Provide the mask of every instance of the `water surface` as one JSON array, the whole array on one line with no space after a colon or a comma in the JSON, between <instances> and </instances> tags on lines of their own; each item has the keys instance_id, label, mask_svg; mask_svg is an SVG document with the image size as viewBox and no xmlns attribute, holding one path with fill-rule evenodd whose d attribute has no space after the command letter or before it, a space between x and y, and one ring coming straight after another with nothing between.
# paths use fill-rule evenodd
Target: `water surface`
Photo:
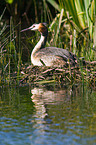
<instances>
[{"instance_id":1,"label":"water surface","mask_svg":"<svg viewBox=\"0 0 96 145\"><path fill-rule=\"evenodd\" d=\"M85 86L79 85L81 84L77 85L65 87L61 88L56 86L43 86L35 87L31 86L31 87L27 86L23 87L1 87L0 90L0 145L46 145L44 144L53 145L65 145L63 144L70 145L95 145L96 143L96 90L88 87L87 85Z\"/></svg>"}]
</instances>

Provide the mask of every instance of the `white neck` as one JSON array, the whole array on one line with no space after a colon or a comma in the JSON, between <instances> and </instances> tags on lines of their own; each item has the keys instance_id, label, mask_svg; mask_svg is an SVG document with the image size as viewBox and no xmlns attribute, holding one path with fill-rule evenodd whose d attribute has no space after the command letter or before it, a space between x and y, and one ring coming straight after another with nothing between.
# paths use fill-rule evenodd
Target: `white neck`
<instances>
[{"instance_id":1,"label":"white neck","mask_svg":"<svg viewBox=\"0 0 96 145\"><path fill-rule=\"evenodd\" d=\"M34 48L32 52L32 55L36 55L34 54L43 47L44 48L47 38L47 37L41 35L41 37L39 41Z\"/></svg>"}]
</instances>

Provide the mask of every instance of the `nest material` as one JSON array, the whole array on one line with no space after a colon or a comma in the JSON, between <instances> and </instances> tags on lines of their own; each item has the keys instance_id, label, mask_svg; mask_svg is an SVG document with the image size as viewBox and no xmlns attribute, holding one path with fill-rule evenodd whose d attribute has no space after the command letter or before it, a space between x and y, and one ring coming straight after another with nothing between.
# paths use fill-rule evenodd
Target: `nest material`
<instances>
[{"instance_id":1,"label":"nest material","mask_svg":"<svg viewBox=\"0 0 96 145\"><path fill-rule=\"evenodd\" d=\"M30 83L28 82L33 83L50 83L54 82L66 84L67 83L77 82L81 82L82 80L86 82L86 81L92 85L92 83L95 87L96 83L96 61L92 62L86 62L86 66L82 66L80 65L72 67L70 66L62 68L52 67L48 67L44 66L44 67L33 66L31 65L27 67L22 67L21 72L22 76L23 74L23 79L20 80L20 83L24 83L25 82Z\"/></svg>"}]
</instances>

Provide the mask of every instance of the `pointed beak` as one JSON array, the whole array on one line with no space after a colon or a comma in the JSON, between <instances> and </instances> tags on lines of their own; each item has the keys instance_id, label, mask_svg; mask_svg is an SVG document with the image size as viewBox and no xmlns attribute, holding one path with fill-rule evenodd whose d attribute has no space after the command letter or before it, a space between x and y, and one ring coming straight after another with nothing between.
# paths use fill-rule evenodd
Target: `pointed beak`
<instances>
[{"instance_id":1,"label":"pointed beak","mask_svg":"<svg viewBox=\"0 0 96 145\"><path fill-rule=\"evenodd\" d=\"M29 28L31 27L24 29L19 32L23 32L31 29Z\"/></svg>"},{"instance_id":2,"label":"pointed beak","mask_svg":"<svg viewBox=\"0 0 96 145\"><path fill-rule=\"evenodd\" d=\"M34 24L28 28L22 30L19 32L23 32L29 30L38 30L39 26L39 24L35 24L34 26Z\"/></svg>"}]
</instances>

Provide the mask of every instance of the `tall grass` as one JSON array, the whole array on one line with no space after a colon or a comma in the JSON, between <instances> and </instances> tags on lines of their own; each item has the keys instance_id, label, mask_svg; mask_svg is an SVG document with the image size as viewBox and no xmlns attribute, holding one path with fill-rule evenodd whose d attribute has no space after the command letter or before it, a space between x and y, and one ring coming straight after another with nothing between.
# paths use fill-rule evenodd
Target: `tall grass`
<instances>
[{"instance_id":1,"label":"tall grass","mask_svg":"<svg viewBox=\"0 0 96 145\"><path fill-rule=\"evenodd\" d=\"M18 78L20 74L21 60L20 41L20 35L19 38L19 51L17 54L16 47L16 40L15 42L16 36L17 38L14 28L13 19L14 18L10 17L10 23L9 27L6 23L7 22L3 22L3 16L6 9L7 8L5 8L0 18L1 32L1 39L0 46L1 44L0 51L0 66L1 70L0 68L1 79L0 77L1 83L5 83L9 84L12 83L13 78ZM15 80L18 81L18 79ZM18 48L18 45L17 46Z\"/></svg>"},{"instance_id":2,"label":"tall grass","mask_svg":"<svg viewBox=\"0 0 96 145\"><path fill-rule=\"evenodd\" d=\"M95 60L95 53L92 48L95 46L95 41L96 39L94 39L95 33L94 24L96 15L94 11L95 9L95 1L91 0L86 1L86 0L68 0L70 1L64 0L65 1L59 0L59 4L57 4L55 0L47 0L54 8L58 10L58 14L57 15L54 19L50 26L52 32L53 30L54 32L54 26L55 28L55 34L56 32L55 39L57 40L59 36L60 28L60 26L64 26L64 25L68 24L71 26L71 30L70 33L72 37L72 43L70 37L69 40L71 42L69 42L72 46L73 47L72 50L74 52L76 52L77 56L85 57L85 59L92 61L94 58ZM62 12L63 10L63 14L62 16ZM57 24L57 29L55 26L56 26ZM61 37L64 39L62 36ZM62 17L62 21L61 19ZM77 51L76 49L77 47ZM67 30L68 32L68 29ZM66 46L65 47L66 49Z\"/></svg>"},{"instance_id":3,"label":"tall grass","mask_svg":"<svg viewBox=\"0 0 96 145\"><path fill-rule=\"evenodd\" d=\"M6 50L4 50L4 45L2 45L2 43L4 44L4 43L6 43L6 39L5 42L2 42L2 39L3 39L3 41L4 41L4 38L3 38L3 33L5 30L6 29L6 23L3 22L2 19L5 12L6 8L4 10L2 13L0 17L0 35L2 38L0 38L1 39L1 41L0 41L0 48L1 50L0 50L0 73L2 74L0 76L1 77L0 80L1 83L2 83L2 79L1 78L3 78L3 80L5 80L5 78L4 78L5 75L4 75L5 71L4 70L6 69L6 66L3 65L4 64L4 53ZM2 77L3 76L3 77Z\"/></svg>"}]
</instances>

